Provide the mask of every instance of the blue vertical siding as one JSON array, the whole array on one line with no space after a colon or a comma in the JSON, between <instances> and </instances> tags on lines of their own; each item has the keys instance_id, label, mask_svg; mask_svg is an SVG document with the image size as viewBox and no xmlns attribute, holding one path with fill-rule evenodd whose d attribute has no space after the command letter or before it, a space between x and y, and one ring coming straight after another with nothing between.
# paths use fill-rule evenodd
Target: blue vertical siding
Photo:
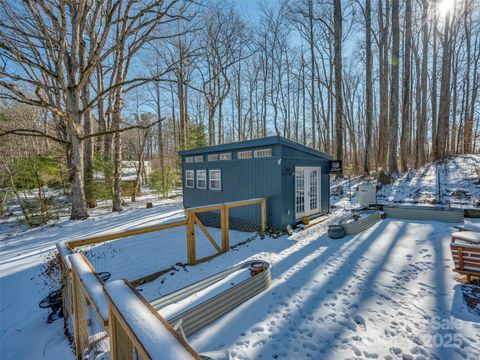
<instances>
[{"instance_id":1,"label":"blue vertical siding","mask_svg":"<svg viewBox=\"0 0 480 360\"><path fill-rule=\"evenodd\" d=\"M321 166L320 213L326 213L330 212L329 193L329 160L282 144L276 144L253 146L256 142L250 141L251 147L240 146L226 149L225 145L219 146L219 151L214 151L215 146L204 153L204 162L198 163L185 163L185 157L199 155L202 149L196 149L197 153L193 155L182 155L182 178L184 207L187 208L263 197L267 198L267 222L269 226L281 229L289 225L295 224L295 179L294 172L296 166ZM185 173L186 169L199 170L207 170L207 189L196 189L196 175L195 177L195 188L185 188ZM260 221L260 209L258 205L231 209L230 216L243 218L253 221ZM237 159L237 151L272 148L272 157L264 158ZM221 169L222 190L209 190L209 169ZM208 153L220 153L222 152L232 152L232 160L206 161Z\"/></svg>"}]
</instances>

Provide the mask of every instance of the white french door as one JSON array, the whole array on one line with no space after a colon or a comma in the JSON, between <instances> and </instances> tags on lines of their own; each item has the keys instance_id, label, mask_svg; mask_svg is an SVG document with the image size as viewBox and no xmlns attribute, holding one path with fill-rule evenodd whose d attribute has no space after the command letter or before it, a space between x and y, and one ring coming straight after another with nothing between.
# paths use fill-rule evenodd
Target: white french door
<instances>
[{"instance_id":1,"label":"white french door","mask_svg":"<svg viewBox=\"0 0 480 360\"><path fill-rule=\"evenodd\" d=\"M296 219L299 219L303 217L319 213L320 209L320 181L321 167L295 167L295 203Z\"/></svg>"}]
</instances>

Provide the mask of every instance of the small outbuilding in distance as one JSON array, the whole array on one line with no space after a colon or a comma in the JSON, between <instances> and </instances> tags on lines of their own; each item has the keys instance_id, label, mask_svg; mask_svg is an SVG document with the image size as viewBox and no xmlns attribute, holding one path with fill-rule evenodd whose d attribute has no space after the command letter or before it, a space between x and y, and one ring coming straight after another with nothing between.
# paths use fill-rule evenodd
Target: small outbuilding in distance
<instances>
[{"instance_id":1,"label":"small outbuilding in distance","mask_svg":"<svg viewBox=\"0 0 480 360\"><path fill-rule=\"evenodd\" d=\"M329 172L331 156L327 154L278 136L272 136L263 138L182 151L178 152L182 158L183 202L185 209L189 208L259 198L267 198L267 225L277 229L284 229L289 225L294 225L302 220L305 216L312 218L330 211L329 195L330 191ZM259 224L260 219L260 209L253 207L231 209L230 215L230 224L250 222Z\"/></svg>"}]
</instances>

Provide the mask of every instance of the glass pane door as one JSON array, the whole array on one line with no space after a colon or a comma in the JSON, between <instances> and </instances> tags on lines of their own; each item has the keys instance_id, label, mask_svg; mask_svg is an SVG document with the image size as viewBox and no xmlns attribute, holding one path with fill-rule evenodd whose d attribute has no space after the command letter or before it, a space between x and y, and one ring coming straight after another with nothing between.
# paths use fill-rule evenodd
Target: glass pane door
<instances>
[{"instance_id":1,"label":"glass pane door","mask_svg":"<svg viewBox=\"0 0 480 360\"><path fill-rule=\"evenodd\" d=\"M309 201L310 209L309 214L315 213L318 212L318 170L316 169L312 169L310 170L309 171Z\"/></svg>"},{"instance_id":2,"label":"glass pane door","mask_svg":"<svg viewBox=\"0 0 480 360\"><path fill-rule=\"evenodd\" d=\"M295 204L296 208L296 217L298 218L305 215L305 170L303 170L297 169L295 173L296 195L295 193L296 200Z\"/></svg>"}]
</instances>

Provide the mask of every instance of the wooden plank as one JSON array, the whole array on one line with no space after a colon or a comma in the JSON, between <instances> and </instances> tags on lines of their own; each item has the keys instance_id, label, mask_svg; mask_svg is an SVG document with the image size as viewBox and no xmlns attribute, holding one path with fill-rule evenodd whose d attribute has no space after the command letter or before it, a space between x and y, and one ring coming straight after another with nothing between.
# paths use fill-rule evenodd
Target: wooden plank
<instances>
[{"instance_id":1,"label":"wooden plank","mask_svg":"<svg viewBox=\"0 0 480 360\"><path fill-rule=\"evenodd\" d=\"M76 278L75 270L72 268L72 290L74 318L73 320L74 326L74 337L75 345L76 359L81 360L81 356L82 352L81 352L79 328L79 322L78 299L78 292Z\"/></svg>"},{"instance_id":2,"label":"wooden plank","mask_svg":"<svg viewBox=\"0 0 480 360\"><path fill-rule=\"evenodd\" d=\"M56 243L56 247L59 253L61 261L65 267L66 269L70 270L71 266L71 265L68 259L68 256L72 254L73 252L69 246L68 247L65 241L61 241Z\"/></svg>"},{"instance_id":3,"label":"wooden plank","mask_svg":"<svg viewBox=\"0 0 480 360\"><path fill-rule=\"evenodd\" d=\"M139 293L128 281L124 280L125 284L132 290L132 296L136 296L137 299L142 302L146 309L150 312L153 317L157 318L160 322L176 339L185 350L192 355L193 359L201 359L197 352L189 345L187 341L180 336L173 328ZM143 359L151 359L151 356L146 351L144 347L121 314L107 291L105 293L109 306L114 314L115 319L118 321L122 328L126 333L132 343Z\"/></svg>"},{"instance_id":4,"label":"wooden plank","mask_svg":"<svg viewBox=\"0 0 480 360\"><path fill-rule=\"evenodd\" d=\"M480 265L480 259L475 259L463 257L463 263L464 267L469 266L475 267L479 267ZM454 263L458 263L460 262L460 258L458 257L454 257L453 259Z\"/></svg>"},{"instance_id":5,"label":"wooden plank","mask_svg":"<svg viewBox=\"0 0 480 360\"><path fill-rule=\"evenodd\" d=\"M229 249L229 211L228 207L224 206L221 211L221 227L222 247L222 252L227 252Z\"/></svg>"},{"instance_id":6,"label":"wooden plank","mask_svg":"<svg viewBox=\"0 0 480 360\"><path fill-rule=\"evenodd\" d=\"M218 253L199 259L196 260L196 264L199 264L210 260L220 255L222 253Z\"/></svg>"},{"instance_id":7,"label":"wooden plank","mask_svg":"<svg viewBox=\"0 0 480 360\"><path fill-rule=\"evenodd\" d=\"M458 269L454 269L453 271L463 274L468 274L474 276L480 277L480 271L476 272L478 271L462 270Z\"/></svg>"},{"instance_id":8,"label":"wooden plank","mask_svg":"<svg viewBox=\"0 0 480 360\"><path fill-rule=\"evenodd\" d=\"M316 218L307 225L304 225L303 228L305 230L312 227L322 223L329 219L329 215L327 214L325 215L323 215Z\"/></svg>"},{"instance_id":9,"label":"wooden plank","mask_svg":"<svg viewBox=\"0 0 480 360\"><path fill-rule=\"evenodd\" d=\"M130 341L135 347L140 355L142 359L151 359L151 358L146 351L134 334L130 327L125 321L117 308L107 293L105 292L109 306L109 312L113 314L114 321L112 321L114 327L117 321L120 326L125 332L131 341ZM112 360L118 360L120 355L115 353L115 357L112 357ZM116 345L115 343L115 349L117 349ZM118 338L118 335L114 337ZM131 354L131 349L129 351Z\"/></svg>"},{"instance_id":10,"label":"wooden plank","mask_svg":"<svg viewBox=\"0 0 480 360\"><path fill-rule=\"evenodd\" d=\"M99 310L98 306L95 301L94 301L85 284L83 280L77 273L76 278L77 278L79 283L83 287L85 295L92 306L93 309L99 321L103 326L106 330L108 326L108 319L104 319ZM79 253L91 271L95 276L99 283L102 285L104 284L102 280L101 280L93 267L86 257L83 253Z\"/></svg>"},{"instance_id":11,"label":"wooden plank","mask_svg":"<svg viewBox=\"0 0 480 360\"><path fill-rule=\"evenodd\" d=\"M139 228L105 235L70 241L66 242L66 245L71 249L87 245L91 245L107 241L131 236L153 232L186 225L186 220L182 220L165 223L158 225L146 227Z\"/></svg>"},{"instance_id":12,"label":"wooden plank","mask_svg":"<svg viewBox=\"0 0 480 360\"><path fill-rule=\"evenodd\" d=\"M474 260L480 260L480 253L475 253L465 252L463 253L463 257L464 259L468 258ZM452 252L452 256L455 258L458 257L458 252Z\"/></svg>"},{"instance_id":13,"label":"wooden plank","mask_svg":"<svg viewBox=\"0 0 480 360\"><path fill-rule=\"evenodd\" d=\"M196 261L195 237L194 219L193 216L195 214L188 210L187 215L187 253L188 261L189 265L195 265Z\"/></svg>"},{"instance_id":14,"label":"wooden plank","mask_svg":"<svg viewBox=\"0 0 480 360\"><path fill-rule=\"evenodd\" d=\"M459 243L455 243L450 245L452 251L455 250L459 251L476 253L480 253L480 245L478 244Z\"/></svg>"},{"instance_id":15,"label":"wooden plank","mask_svg":"<svg viewBox=\"0 0 480 360\"><path fill-rule=\"evenodd\" d=\"M226 203L221 203L213 204L205 206L200 206L188 208L187 210L197 212L202 212L216 210L220 210L222 206L226 206L230 208L241 206L256 204L260 204L261 202L264 198L254 198L256 199L251 199L235 201Z\"/></svg>"},{"instance_id":16,"label":"wooden plank","mask_svg":"<svg viewBox=\"0 0 480 360\"><path fill-rule=\"evenodd\" d=\"M264 197L261 201L261 224L262 232L265 232L267 229L267 209L266 200Z\"/></svg>"},{"instance_id":17,"label":"wooden plank","mask_svg":"<svg viewBox=\"0 0 480 360\"><path fill-rule=\"evenodd\" d=\"M480 209L464 209L464 215L465 217L474 218L480 218Z\"/></svg>"},{"instance_id":18,"label":"wooden plank","mask_svg":"<svg viewBox=\"0 0 480 360\"><path fill-rule=\"evenodd\" d=\"M216 211L221 210L221 208L225 205L223 204L216 204L212 205L198 207L190 208L187 210L195 213L199 213L212 211Z\"/></svg>"},{"instance_id":19,"label":"wooden plank","mask_svg":"<svg viewBox=\"0 0 480 360\"><path fill-rule=\"evenodd\" d=\"M110 352L110 360L116 360L118 359L117 348L117 336L115 328L116 322L116 318L114 313L109 302L109 320L110 318L109 326L109 330Z\"/></svg>"},{"instance_id":20,"label":"wooden plank","mask_svg":"<svg viewBox=\"0 0 480 360\"><path fill-rule=\"evenodd\" d=\"M462 270L466 268L478 268L480 272L480 265L479 263L463 262L463 267L461 267L459 262L458 261L454 261L455 265L459 265L455 267L461 269L463 269Z\"/></svg>"},{"instance_id":21,"label":"wooden plank","mask_svg":"<svg viewBox=\"0 0 480 360\"><path fill-rule=\"evenodd\" d=\"M158 278L158 277L167 273L170 271L174 270L174 266L168 268L154 273L131 281L132 286L136 287L143 284L153 281Z\"/></svg>"},{"instance_id":22,"label":"wooden plank","mask_svg":"<svg viewBox=\"0 0 480 360\"><path fill-rule=\"evenodd\" d=\"M267 199L263 198L255 198L257 199L253 199L238 201L233 202L225 203L225 206L229 208L233 208L243 206L245 206L257 204L261 204Z\"/></svg>"},{"instance_id":23,"label":"wooden plank","mask_svg":"<svg viewBox=\"0 0 480 360\"><path fill-rule=\"evenodd\" d=\"M463 270L463 256L461 247L459 253L458 251L459 259L459 268Z\"/></svg>"},{"instance_id":24,"label":"wooden plank","mask_svg":"<svg viewBox=\"0 0 480 360\"><path fill-rule=\"evenodd\" d=\"M222 252L221 248L218 245L211 235L205 227L194 213L192 213L193 219L195 224L196 223L198 225L207 238L217 251L218 252Z\"/></svg>"}]
</instances>

